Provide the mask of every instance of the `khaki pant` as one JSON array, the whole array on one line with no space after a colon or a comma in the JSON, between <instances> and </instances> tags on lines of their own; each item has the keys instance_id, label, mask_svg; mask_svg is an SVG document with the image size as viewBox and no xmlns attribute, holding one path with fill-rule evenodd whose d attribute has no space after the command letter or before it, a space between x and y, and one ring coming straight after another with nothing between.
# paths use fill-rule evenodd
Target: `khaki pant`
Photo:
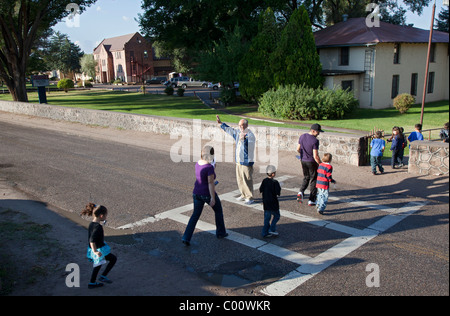
<instances>
[{"instance_id":1,"label":"khaki pant","mask_svg":"<svg viewBox=\"0 0 450 316\"><path fill-rule=\"evenodd\" d=\"M236 164L236 176L239 190L241 194L241 197L247 200L253 200L253 166L246 166L238 164Z\"/></svg>"}]
</instances>

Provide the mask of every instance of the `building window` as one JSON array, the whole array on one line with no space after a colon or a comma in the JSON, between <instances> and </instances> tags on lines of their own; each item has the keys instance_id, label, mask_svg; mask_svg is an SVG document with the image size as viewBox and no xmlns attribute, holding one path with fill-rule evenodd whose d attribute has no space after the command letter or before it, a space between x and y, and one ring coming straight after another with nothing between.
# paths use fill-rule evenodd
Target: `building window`
<instances>
[{"instance_id":1,"label":"building window","mask_svg":"<svg viewBox=\"0 0 450 316\"><path fill-rule=\"evenodd\" d=\"M342 89L351 92L349 91L353 91L353 89L354 81L352 80L346 80L341 82Z\"/></svg>"},{"instance_id":2,"label":"building window","mask_svg":"<svg viewBox=\"0 0 450 316\"><path fill-rule=\"evenodd\" d=\"M400 64L400 45L399 43L395 43L394 46L394 64Z\"/></svg>"},{"instance_id":3,"label":"building window","mask_svg":"<svg viewBox=\"0 0 450 316\"><path fill-rule=\"evenodd\" d=\"M399 75L395 75L393 76L392 85L391 98L394 99L399 93L399 81L400 77Z\"/></svg>"},{"instance_id":4,"label":"building window","mask_svg":"<svg viewBox=\"0 0 450 316\"><path fill-rule=\"evenodd\" d=\"M435 72L431 72L429 73L428 86L428 93L431 94L434 92L434 86L435 76Z\"/></svg>"},{"instance_id":5,"label":"building window","mask_svg":"<svg viewBox=\"0 0 450 316\"><path fill-rule=\"evenodd\" d=\"M417 73L413 73L411 77L411 87L410 94L414 96L417 96L417 91L418 79L418 75Z\"/></svg>"},{"instance_id":6,"label":"building window","mask_svg":"<svg viewBox=\"0 0 450 316\"><path fill-rule=\"evenodd\" d=\"M342 47L340 50L340 66L348 66L349 64L349 47Z\"/></svg>"},{"instance_id":7,"label":"building window","mask_svg":"<svg viewBox=\"0 0 450 316\"><path fill-rule=\"evenodd\" d=\"M432 43L430 50L430 62L434 63L435 61L436 63L436 43Z\"/></svg>"}]
</instances>

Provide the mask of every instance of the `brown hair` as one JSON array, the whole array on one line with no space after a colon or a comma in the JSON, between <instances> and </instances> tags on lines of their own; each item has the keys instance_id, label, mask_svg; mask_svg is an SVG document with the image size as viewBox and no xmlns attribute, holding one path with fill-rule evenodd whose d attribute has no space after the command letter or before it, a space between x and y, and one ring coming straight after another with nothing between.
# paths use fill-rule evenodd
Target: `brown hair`
<instances>
[{"instance_id":1,"label":"brown hair","mask_svg":"<svg viewBox=\"0 0 450 316\"><path fill-rule=\"evenodd\" d=\"M326 163L328 163L332 161L332 154L328 153L325 153L323 156L322 161Z\"/></svg>"},{"instance_id":2,"label":"brown hair","mask_svg":"<svg viewBox=\"0 0 450 316\"><path fill-rule=\"evenodd\" d=\"M104 215L108 213L107 208L101 205L96 205L93 203L89 203L81 213L82 216L90 216L99 217L100 215Z\"/></svg>"},{"instance_id":3,"label":"brown hair","mask_svg":"<svg viewBox=\"0 0 450 316\"><path fill-rule=\"evenodd\" d=\"M380 138L380 140L383 136L383 135L382 131L377 131L375 134L376 138Z\"/></svg>"}]
</instances>

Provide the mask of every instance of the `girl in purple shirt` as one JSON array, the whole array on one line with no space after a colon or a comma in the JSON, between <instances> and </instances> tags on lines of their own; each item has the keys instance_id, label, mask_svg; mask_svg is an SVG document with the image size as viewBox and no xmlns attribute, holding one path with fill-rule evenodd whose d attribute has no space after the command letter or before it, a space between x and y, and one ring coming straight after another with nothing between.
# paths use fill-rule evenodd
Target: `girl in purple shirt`
<instances>
[{"instance_id":1,"label":"girl in purple shirt","mask_svg":"<svg viewBox=\"0 0 450 316\"><path fill-rule=\"evenodd\" d=\"M214 159L214 148L210 146L206 146L202 151L201 158L197 163L195 167L195 171L196 181L194 187L193 194L194 210L181 241L188 247L197 223L202 213L203 209L205 203L211 206L215 213L216 229L216 234L217 238L223 238L229 235L226 232L223 215L223 211L220 199L215 191L215 178L216 178L214 166L211 164Z\"/></svg>"}]
</instances>

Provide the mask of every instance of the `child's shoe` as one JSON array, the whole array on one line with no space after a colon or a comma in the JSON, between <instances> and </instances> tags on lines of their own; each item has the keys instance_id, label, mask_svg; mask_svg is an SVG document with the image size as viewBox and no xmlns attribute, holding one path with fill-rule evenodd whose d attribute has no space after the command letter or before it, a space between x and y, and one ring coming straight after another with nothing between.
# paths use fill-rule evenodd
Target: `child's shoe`
<instances>
[{"instance_id":1,"label":"child's shoe","mask_svg":"<svg viewBox=\"0 0 450 316\"><path fill-rule=\"evenodd\" d=\"M103 276L100 276L99 280L100 282L105 283L111 284L113 282L105 276L101 275Z\"/></svg>"},{"instance_id":2,"label":"child's shoe","mask_svg":"<svg viewBox=\"0 0 450 316\"><path fill-rule=\"evenodd\" d=\"M303 193L301 192L299 192L297 196L297 202L301 204L303 201Z\"/></svg>"},{"instance_id":3,"label":"child's shoe","mask_svg":"<svg viewBox=\"0 0 450 316\"><path fill-rule=\"evenodd\" d=\"M103 283L99 283L95 282L97 283L89 283L88 286L89 289L93 289L95 288L102 287L103 285Z\"/></svg>"}]
</instances>

